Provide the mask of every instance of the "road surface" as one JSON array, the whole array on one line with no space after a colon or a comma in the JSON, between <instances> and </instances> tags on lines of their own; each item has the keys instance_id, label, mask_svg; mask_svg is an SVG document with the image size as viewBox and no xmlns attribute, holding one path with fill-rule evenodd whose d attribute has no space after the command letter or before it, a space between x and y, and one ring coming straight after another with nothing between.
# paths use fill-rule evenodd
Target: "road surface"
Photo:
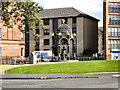
<instances>
[{"instance_id":1,"label":"road surface","mask_svg":"<svg viewBox=\"0 0 120 90\"><path fill-rule=\"evenodd\" d=\"M7 80L2 80L2 88L118 88L118 78L111 78L107 77L109 78L87 78L71 79L55 79L41 80L37 79L37 80L19 80L13 79L15 80L11 79Z\"/></svg>"}]
</instances>

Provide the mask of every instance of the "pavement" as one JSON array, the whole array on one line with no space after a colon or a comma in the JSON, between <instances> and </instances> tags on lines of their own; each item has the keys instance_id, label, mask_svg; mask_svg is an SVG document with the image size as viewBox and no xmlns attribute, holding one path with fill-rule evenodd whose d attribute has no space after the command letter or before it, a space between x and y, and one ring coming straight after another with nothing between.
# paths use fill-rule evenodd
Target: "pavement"
<instances>
[{"instance_id":1,"label":"pavement","mask_svg":"<svg viewBox=\"0 0 120 90\"><path fill-rule=\"evenodd\" d=\"M84 78L109 78L107 77L112 78L120 78L120 72L103 72L99 73L81 73L67 74L2 74L2 78L1 76L0 79L70 79L77 78L75 79Z\"/></svg>"}]
</instances>

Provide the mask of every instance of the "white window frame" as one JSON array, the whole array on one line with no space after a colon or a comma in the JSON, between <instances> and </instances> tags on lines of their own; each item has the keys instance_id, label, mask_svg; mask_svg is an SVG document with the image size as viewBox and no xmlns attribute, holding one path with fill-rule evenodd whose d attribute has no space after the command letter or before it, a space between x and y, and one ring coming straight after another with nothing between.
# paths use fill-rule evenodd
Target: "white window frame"
<instances>
[{"instance_id":1,"label":"white window frame","mask_svg":"<svg viewBox=\"0 0 120 90\"><path fill-rule=\"evenodd\" d=\"M0 41L2 38L2 28L0 28Z\"/></svg>"},{"instance_id":2,"label":"white window frame","mask_svg":"<svg viewBox=\"0 0 120 90\"><path fill-rule=\"evenodd\" d=\"M21 56L24 56L24 48L21 48Z\"/></svg>"},{"instance_id":3,"label":"white window frame","mask_svg":"<svg viewBox=\"0 0 120 90\"><path fill-rule=\"evenodd\" d=\"M21 32L21 40L23 40L24 39L23 32Z\"/></svg>"}]
</instances>

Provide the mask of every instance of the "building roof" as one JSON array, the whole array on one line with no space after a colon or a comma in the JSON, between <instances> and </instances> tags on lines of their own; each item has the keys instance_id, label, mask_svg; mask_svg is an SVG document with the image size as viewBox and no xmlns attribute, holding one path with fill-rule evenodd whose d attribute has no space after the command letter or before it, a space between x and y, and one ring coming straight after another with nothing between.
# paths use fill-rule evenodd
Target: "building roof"
<instances>
[{"instance_id":1,"label":"building roof","mask_svg":"<svg viewBox=\"0 0 120 90\"><path fill-rule=\"evenodd\" d=\"M46 18L56 18L69 17L85 17L97 20L99 21L99 20L89 15L84 13L84 12L78 10L72 7L68 7L66 8L61 8L49 9L45 9L40 12L41 18L45 19Z\"/></svg>"}]
</instances>

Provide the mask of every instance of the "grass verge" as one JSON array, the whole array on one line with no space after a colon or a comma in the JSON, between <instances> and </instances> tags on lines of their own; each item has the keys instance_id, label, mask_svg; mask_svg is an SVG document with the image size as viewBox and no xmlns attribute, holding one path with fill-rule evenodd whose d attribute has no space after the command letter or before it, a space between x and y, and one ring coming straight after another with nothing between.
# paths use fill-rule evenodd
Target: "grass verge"
<instances>
[{"instance_id":1,"label":"grass verge","mask_svg":"<svg viewBox=\"0 0 120 90\"><path fill-rule=\"evenodd\" d=\"M5 70L5 74L43 74L58 73L86 73L101 72L118 72L119 67L118 66L120 65L118 65L120 62L120 60L107 60L103 61L81 61L77 62L65 63L54 64L38 65L26 66L13 68L6 71Z\"/></svg>"}]
</instances>

